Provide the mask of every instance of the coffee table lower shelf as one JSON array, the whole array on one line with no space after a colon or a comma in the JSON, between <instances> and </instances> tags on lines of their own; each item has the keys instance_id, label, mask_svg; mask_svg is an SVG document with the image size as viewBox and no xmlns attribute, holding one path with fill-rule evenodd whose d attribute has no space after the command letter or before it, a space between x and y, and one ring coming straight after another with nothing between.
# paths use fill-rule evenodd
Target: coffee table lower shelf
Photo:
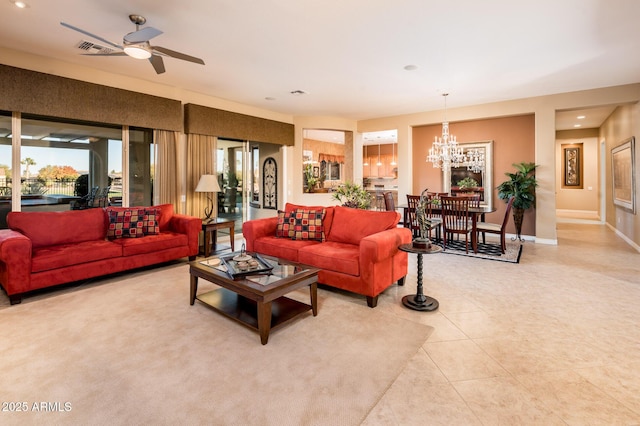
<instances>
[{"instance_id":1,"label":"coffee table lower shelf","mask_svg":"<svg viewBox=\"0 0 640 426\"><path fill-rule=\"evenodd\" d=\"M270 309L267 303L259 303L244 297L224 288L220 288L209 292L197 295L196 299L200 301L217 312L250 328L260 333L262 343L266 344L270 330L276 329L304 312L311 310L313 306L282 296L270 302ZM264 317L264 321L259 320L261 313Z\"/></svg>"}]
</instances>

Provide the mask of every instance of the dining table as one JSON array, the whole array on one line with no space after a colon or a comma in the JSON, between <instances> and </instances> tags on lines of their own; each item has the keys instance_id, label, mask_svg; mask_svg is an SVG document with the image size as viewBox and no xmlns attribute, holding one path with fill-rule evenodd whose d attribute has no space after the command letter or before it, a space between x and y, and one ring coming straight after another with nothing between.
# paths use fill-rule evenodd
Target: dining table
<instances>
[{"instance_id":1,"label":"dining table","mask_svg":"<svg viewBox=\"0 0 640 426\"><path fill-rule=\"evenodd\" d=\"M484 222L486 213L492 213L497 210L495 207L487 205L481 205L478 207L469 207L469 211L472 221L472 229L471 242L474 253L477 253L478 249L477 222L479 217ZM404 204L398 206L398 209L403 208L403 223L404 227L410 227L409 220L409 206ZM442 215L442 210L440 205L433 205L431 209L432 213Z\"/></svg>"}]
</instances>

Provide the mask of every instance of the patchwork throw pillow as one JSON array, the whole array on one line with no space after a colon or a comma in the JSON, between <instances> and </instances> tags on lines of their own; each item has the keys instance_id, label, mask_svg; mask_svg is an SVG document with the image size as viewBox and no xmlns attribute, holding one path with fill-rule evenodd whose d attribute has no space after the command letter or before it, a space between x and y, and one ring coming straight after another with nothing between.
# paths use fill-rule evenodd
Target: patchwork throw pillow
<instances>
[{"instance_id":1,"label":"patchwork throw pillow","mask_svg":"<svg viewBox=\"0 0 640 426\"><path fill-rule=\"evenodd\" d=\"M293 238L294 236L292 214L294 212L287 212L278 210L278 220L276 230L276 237L283 238Z\"/></svg>"},{"instance_id":2,"label":"patchwork throw pillow","mask_svg":"<svg viewBox=\"0 0 640 426\"><path fill-rule=\"evenodd\" d=\"M325 236L323 224L323 219L325 215L325 209L315 210L298 209L291 213L290 227L293 226L293 239L298 240L306 240L325 241Z\"/></svg>"},{"instance_id":3,"label":"patchwork throw pillow","mask_svg":"<svg viewBox=\"0 0 640 426\"><path fill-rule=\"evenodd\" d=\"M159 209L153 208L145 208L144 210L142 231L144 235L154 235L159 234L160 230L158 219L160 213Z\"/></svg>"},{"instance_id":4,"label":"patchwork throw pillow","mask_svg":"<svg viewBox=\"0 0 640 426\"><path fill-rule=\"evenodd\" d=\"M143 236L144 214L144 209L127 209L123 210L109 210L109 225L107 231L107 238L111 239L126 238L134 238Z\"/></svg>"}]
</instances>

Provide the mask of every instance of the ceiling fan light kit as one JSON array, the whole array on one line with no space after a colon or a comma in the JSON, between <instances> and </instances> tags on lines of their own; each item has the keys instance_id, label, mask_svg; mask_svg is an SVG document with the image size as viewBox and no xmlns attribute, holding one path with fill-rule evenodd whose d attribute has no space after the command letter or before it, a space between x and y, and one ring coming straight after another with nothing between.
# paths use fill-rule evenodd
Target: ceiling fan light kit
<instances>
[{"instance_id":1,"label":"ceiling fan light kit","mask_svg":"<svg viewBox=\"0 0 640 426\"><path fill-rule=\"evenodd\" d=\"M150 27L140 28L140 26L146 23L146 19L142 16L133 14L128 16L132 23L136 25L136 31L129 33L124 36L122 45L117 44L84 30L60 21L61 25L105 43L119 50L112 53L102 53L86 54L89 56L120 56L127 55L136 59L148 59L152 65L157 74L161 74L165 72L164 63L162 57L164 56L204 65L204 61L202 59L195 57L159 46L152 46L148 41L157 36L164 33L156 28Z\"/></svg>"},{"instance_id":2,"label":"ceiling fan light kit","mask_svg":"<svg viewBox=\"0 0 640 426\"><path fill-rule=\"evenodd\" d=\"M136 59L147 59L152 56L151 52L143 47L138 45L125 45L124 51L127 55Z\"/></svg>"}]
</instances>

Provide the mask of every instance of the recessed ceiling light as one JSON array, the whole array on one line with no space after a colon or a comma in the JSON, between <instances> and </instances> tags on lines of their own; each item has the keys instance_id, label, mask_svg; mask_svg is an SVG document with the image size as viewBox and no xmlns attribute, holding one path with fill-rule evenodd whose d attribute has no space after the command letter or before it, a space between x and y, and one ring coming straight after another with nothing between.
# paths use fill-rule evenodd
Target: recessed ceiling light
<instances>
[{"instance_id":1,"label":"recessed ceiling light","mask_svg":"<svg viewBox=\"0 0 640 426\"><path fill-rule=\"evenodd\" d=\"M579 115L581 116L577 116L577 119L584 119L587 117L584 115Z\"/></svg>"},{"instance_id":2,"label":"recessed ceiling light","mask_svg":"<svg viewBox=\"0 0 640 426\"><path fill-rule=\"evenodd\" d=\"M579 124L574 124L574 128L578 128L582 126Z\"/></svg>"},{"instance_id":3,"label":"recessed ceiling light","mask_svg":"<svg viewBox=\"0 0 640 426\"><path fill-rule=\"evenodd\" d=\"M270 101L274 101L277 99L273 97L265 97L265 100Z\"/></svg>"},{"instance_id":4,"label":"recessed ceiling light","mask_svg":"<svg viewBox=\"0 0 640 426\"><path fill-rule=\"evenodd\" d=\"M410 71L416 70L418 67L416 65L410 64L411 65L406 65L404 68L405 70Z\"/></svg>"},{"instance_id":5,"label":"recessed ceiling light","mask_svg":"<svg viewBox=\"0 0 640 426\"><path fill-rule=\"evenodd\" d=\"M28 7L28 6L25 2L21 1L11 0L9 1L17 7L23 9Z\"/></svg>"},{"instance_id":6,"label":"recessed ceiling light","mask_svg":"<svg viewBox=\"0 0 640 426\"><path fill-rule=\"evenodd\" d=\"M290 93L295 96L299 96L304 95L309 93L303 90L294 90L290 92Z\"/></svg>"}]
</instances>

